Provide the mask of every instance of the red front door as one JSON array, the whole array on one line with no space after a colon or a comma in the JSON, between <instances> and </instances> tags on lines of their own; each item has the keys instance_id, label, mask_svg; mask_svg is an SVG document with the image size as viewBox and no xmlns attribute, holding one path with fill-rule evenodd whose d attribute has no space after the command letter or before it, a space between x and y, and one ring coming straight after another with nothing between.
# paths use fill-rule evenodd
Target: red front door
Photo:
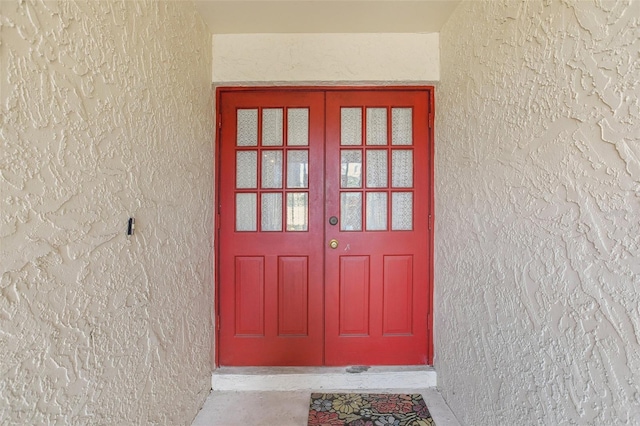
<instances>
[{"instance_id":1,"label":"red front door","mask_svg":"<svg viewBox=\"0 0 640 426\"><path fill-rule=\"evenodd\" d=\"M428 118L431 92L427 89L375 90L292 90L256 89L221 91L219 100L222 128L220 134L219 189L219 345L218 360L221 365L272 365L425 364L429 362L430 254L429 218L431 181Z\"/></svg>"}]
</instances>

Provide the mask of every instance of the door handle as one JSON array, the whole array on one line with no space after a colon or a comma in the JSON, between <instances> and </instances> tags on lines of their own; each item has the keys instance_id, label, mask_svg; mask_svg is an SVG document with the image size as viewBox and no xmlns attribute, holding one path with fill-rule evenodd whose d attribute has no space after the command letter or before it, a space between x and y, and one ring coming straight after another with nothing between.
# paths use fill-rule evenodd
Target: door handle
<instances>
[{"instance_id":1,"label":"door handle","mask_svg":"<svg viewBox=\"0 0 640 426\"><path fill-rule=\"evenodd\" d=\"M332 249L336 249L338 246L339 245L338 240L334 239L332 239L331 241L330 239L329 245Z\"/></svg>"}]
</instances>

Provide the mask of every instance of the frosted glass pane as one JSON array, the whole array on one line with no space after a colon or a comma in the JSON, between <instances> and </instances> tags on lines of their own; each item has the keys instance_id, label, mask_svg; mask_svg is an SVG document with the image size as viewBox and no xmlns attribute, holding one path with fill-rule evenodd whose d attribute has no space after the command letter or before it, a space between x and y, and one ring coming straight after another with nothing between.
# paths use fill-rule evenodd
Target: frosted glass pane
<instances>
[{"instance_id":1,"label":"frosted glass pane","mask_svg":"<svg viewBox=\"0 0 640 426\"><path fill-rule=\"evenodd\" d=\"M308 188L308 150L292 150L287 152L287 188Z\"/></svg>"},{"instance_id":2,"label":"frosted glass pane","mask_svg":"<svg viewBox=\"0 0 640 426\"><path fill-rule=\"evenodd\" d=\"M366 230L387 230L387 193L368 192L366 196Z\"/></svg>"},{"instance_id":3,"label":"frosted glass pane","mask_svg":"<svg viewBox=\"0 0 640 426\"><path fill-rule=\"evenodd\" d=\"M341 197L340 227L342 231L358 231L362 230L362 193L342 192Z\"/></svg>"},{"instance_id":4,"label":"frosted glass pane","mask_svg":"<svg viewBox=\"0 0 640 426\"><path fill-rule=\"evenodd\" d=\"M413 206L413 194L410 192L397 192L392 194L392 230L412 230Z\"/></svg>"},{"instance_id":5,"label":"frosted glass pane","mask_svg":"<svg viewBox=\"0 0 640 426\"><path fill-rule=\"evenodd\" d=\"M236 231L257 231L257 193L238 193L236 196Z\"/></svg>"},{"instance_id":6,"label":"frosted glass pane","mask_svg":"<svg viewBox=\"0 0 640 426\"><path fill-rule=\"evenodd\" d=\"M307 231L308 227L308 193L287 193L287 231Z\"/></svg>"},{"instance_id":7,"label":"frosted glass pane","mask_svg":"<svg viewBox=\"0 0 640 426\"><path fill-rule=\"evenodd\" d=\"M283 146L283 110L279 108L270 108L268 109L263 109L262 126L262 146Z\"/></svg>"},{"instance_id":8,"label":"frosted glass pane","mask_svg":"<svg viewBox=\"0 0 640 426\"><path fill-rule=\"evenodd\" d=\"M413 145L412 134L412 108L392 108L392 145Z\"/></svg>"},{"instance_id":9,"label":"frosted glass pane","mask_svg":"<svg viewBox=\"0 0 640 426\"><path fill-rule=\"evenodd\" d=\"M237 109L237 146L257 146L258 136L258 109Z\"/></svg>"},{"instance_id":10,"label":"frosted glass pane","mask_svg":"<svg viewBox=\"0 0 640 426\"><path fill-rule=\"evenodd\" d=\"M362 145L362 108L341 108L341 145Z\"/></svg>"},{"instance_id":11,"label":"frosted glass pane","mask_svg":"<svg viewBox=\"0 0 640 426\"><path fill-rule=\"evenodd\" d=\"M366 145L387 145L387 108L367 108L366 117Z\"/></svg>"},{"instance_id":12,"label":"frosted glass pane","mask_svg":"<svg viewBox=\"0 0 640 426\"><path fill-rule=\"evenodd\" d=\"M287 115L288 135L287 144L290 146L308 146L309 132L309 111L305 108L289 108Z\"/></svg>"},{"instance_id":13,"label":"frosted glass pane","mask_svg":"<svg viewBox=\"0 0 640 426\"><path fill-rule=\"evenodd\" d=\"M387 159L387 150L367 150L366 155L366 186L370 188L378 188L387 187L387 176L388 172Z\"/></svg>"},{"instance_id":14,"label":"frosted glass pane","mask_svg":"<svg viewBox=\"0 0 640 426\"><path fill-rule=\"evenodd\" d=\"M282 231L282 193L262 193L261 220L261 231Z\"/></svg>"},{"instance_id":15,"label":"frosted glass pane","mask_svg":"<svg viewBox=\"0 0 640 426\"><path fill-rule=\"evenodd\" d=\"M236 151L236 188L257 188L257 151L250 150L252 151Z\"/></svg>"},{"instance_id":16,"label":"frosted glass pane","mask_svg":"<svg viewBox=\"0 0 640 426\"><path fill-rule=\"evenodd\" d=\"M341 150L341 188L360 188L362 185L362 150Z\"/></svg>"},{"instance_id":17,"label":"frosted glass pane","mask_svg":"<svg viewBox=\"0 0 640 426\"><path fill-rule=\"evenodd\" d=\"M282 188L282 151L262 151L262 167L261 184L262 188Z\"/></svg>"},{"instance_id":18,"label":"frosted glass pane","mask_svg":"<svg viewBox=\"0 0 640 426\"><path fill-rule=\"evenodd\" d=\"M392 187L399 188L411 188L413 185L413 151L409 150L392 150Z\"/></svg>"}]
</instances>

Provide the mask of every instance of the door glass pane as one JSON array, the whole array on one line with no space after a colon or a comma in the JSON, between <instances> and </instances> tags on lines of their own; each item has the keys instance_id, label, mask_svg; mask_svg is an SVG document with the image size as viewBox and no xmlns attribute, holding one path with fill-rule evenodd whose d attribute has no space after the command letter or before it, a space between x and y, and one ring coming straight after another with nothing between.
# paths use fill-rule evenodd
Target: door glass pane
<instances>
[{"instance_id":1,"label":"door glass pane","mask_svg":"<svg viewBox=\"0 0 640 426\"><path fill-rule=\"evenodd\" d=\"M341 145L361 145L362 141L362 108L341 108Z\"/></svg>"},{"instance_id":2,"label":"door glass pane","mask_svg":"<svg viewBox=\"0 0 640 426\"><path fill-rule=\"evenodd\" d=\"M262 146L283 146L283 110L280 108L269 108L267 109L263 109L262 126Z\"/></svg>"},{"instance_id":3,"label":"door glass pane","mask_svg":"<svg viewBox=\"0 0 640 426\"><path fill-rule=\"evenodd\" d=\"M289 108L287 114L287 122L288 130L287 128L288 135L287 144L290 146L308 146L309 132L309 111L305 108Z\"/></svg>"},{"instance_id":4,"label":"door glass pane","mask_svg":"<svg viewBox=\"0 0 640 426\"><path fill-rule=\"evenodd\" d=\"M362 231L362 194L358 192L341 192L340 230L345 231Z\"/></svg>"},{"instance_id":5,"label":"door glass pane","mask_svg":"<svg viewBox=\"0 0 640 426\"><path fill-rule=\"evenodd\" d=\"M362 185L362 150L341 150L341 188L360 188Z\"/></svg>"},{"instance_id":6,"label":"door glass pane","mask_svg":"<svg viewBox=\"0 0 640 426\"><path fill-rule=\"evenodd\" d=\"M237 146L257 146L258 134L258 109L237 109Z\"/></svg>"},{"instance_id":7,"label":"door glass pane","mask_svg":"<svg viewBox=\"0 0 640 426\"><path fill-rule=\"evenodd\" d=\"M392 145L412 145L412 108L392 108Z\"/></svg>"},{"instance_id":8,"label":"door glass pane","mask_svg":"<svg viewBox=\"0 0 640 426\"><path fill-rule=\"evenodd\" d=\"M366 196L366 230L387 230L387 194L378 192L368 192Z\"/></svg>"},{"instance_id":9,"label":"door glass pane","mask_svg":"<svg viewBox=\"0 0 640 426\"><path fill-rule=\"evenodd\" d=\"M257 231L257 193L236 193L236 231Z\"/></svg>"},{"instance_id":10,"label":"door glass pane","mask_svg":"<svg viewBox=\"0 0 640 426\"><path fill-rule=\"evenodd\" d=\"M261 184L262 188L282 188L282 151L262 151L262 167Z\"/></svg>"},{"instance_id":11,"label":"door glass pane","mask_svg":"<svg viewBox=\"0 0 640 426\"><path fill-rule=\"evenodd\" d=\"M387 145L387 108L367 108L366 113L366 145Z\"/></svg>"},{"instance_id":12,"label":"door glass pane","mask_svg":"<svg viewBox=\"0 0 640 426\"><path fill-rule=\"evenodd\" d=\"M236 151L236 188L257 188L257 151L250 150L252 151Z\"/></svg>"},{"instance_id":13,"label":"door glass pane","mask_svg":"<svg viewBox=\"0 0 640 426\"><path fill-rule=\"evenodd\" d=\"M261 220L261 231L282 231L282 193L262 193Z\"/></svg>"},{"instance_id":14,"label":"door glass pane","mask_svg":"<svg viewBox=\"0 0 640 426\"><path fill-rule=\"evenodd\" d=\"M410 150L392 150L392 187L399 188L411 188L413 185L413 152Z\"/></svg>"},{"instance_id":15,"label":"door glass pane","mask_svg":"<svg viewBox=\"0 0 640 426\"><path fill-rule=\"evenodd\" d=\"M307 231L308 227L308 193L287 193L287 231Z\"/></svg>"},{"instance_id":16,"label":"door glass pane","mask_svg":"<svg viewBox=\"0 0 640 426\"><path fill-rule=\"evenodd\" d=\"M292 150L287 152L287 188L308 188L308 150Z\"/></svg>"},{"instance_id":17,"label":"door glass pane","mask_svg":"<svg viewBox=\"0 0 640 426\"><path fill-rule=\"evenodd\" d=\"M392 230L412 230L413 202L413 194L410 192L396 192L392 194Z\"/></svg>"},{"instance_id":18,"label":"door glass pane","mask_svg":"<svg viewBox=\"0 0 640 426\"><path fill-rule=\"evenodd\" d=\"M366 155L366 186L370 188L379 188L387 186L387 150L367 150Z\"/></svg>"}]
</instances>

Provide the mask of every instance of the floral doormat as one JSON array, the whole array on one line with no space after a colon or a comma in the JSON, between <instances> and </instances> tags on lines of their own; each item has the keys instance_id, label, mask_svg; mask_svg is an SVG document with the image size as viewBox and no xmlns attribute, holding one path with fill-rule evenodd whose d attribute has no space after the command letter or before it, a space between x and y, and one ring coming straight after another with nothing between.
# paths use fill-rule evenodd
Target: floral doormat
<instances>
[{"instance_id":1,"label":"floral doormat","mask_svg":"<svg viewBox=\"0 0 640 426\"><path fill-rule=\"evenodd\" d=\"M374 394L334 393L324 394L315 392L311 397L308 421L308 426L430 426L435 424L423 399L420 394Z\"/></svg>"}]
</instances>

